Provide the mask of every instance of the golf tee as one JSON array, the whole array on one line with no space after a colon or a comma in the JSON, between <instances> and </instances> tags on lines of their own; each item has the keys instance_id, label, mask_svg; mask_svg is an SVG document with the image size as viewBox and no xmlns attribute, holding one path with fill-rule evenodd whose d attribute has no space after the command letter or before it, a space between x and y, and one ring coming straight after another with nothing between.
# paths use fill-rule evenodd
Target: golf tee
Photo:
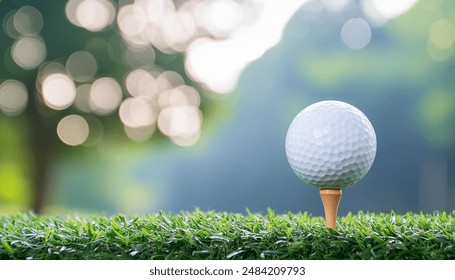
<instances>
[{"instance_id":1,"label":"golf tee","mask_svg":"<svg viewBox=\"0 0 455 280\"><path fill-rule=\"evenodd\" d=\"M342 190L330 189L322 189L321 191L320 189L320 194L324 209L326 222L326 226L329 228L336 229L336 225L337 213L339 204L342 194Z\"/></svg>"}]
</instances>

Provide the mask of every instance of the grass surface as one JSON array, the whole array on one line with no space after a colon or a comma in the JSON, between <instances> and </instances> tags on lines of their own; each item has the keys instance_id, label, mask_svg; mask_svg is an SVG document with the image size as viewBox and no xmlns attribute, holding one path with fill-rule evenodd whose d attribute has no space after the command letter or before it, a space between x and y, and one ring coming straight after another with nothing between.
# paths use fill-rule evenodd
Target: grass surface
<instances>
[{"instance_id":1,"label":"grass surface","mask_svg":"<svg viewBox=\"0 0 455 280\"><path fill-rule=\"evenodd\" d=\"M408 213L404 215L390 214L350 214L339 219L338 230L326 229L322 217L312 217L306 213L300 214L275 215L271 210L267 215L251 214L247 215L196 211L177 215L169 215L162 213L139 217L119 215L110 217L94 216L68 216L64 217L38 216L30 214L12 215L0 215L0 259L455 259L455 212L448 214L443 212L430 215Z\"/></svg>"}]
</instances>

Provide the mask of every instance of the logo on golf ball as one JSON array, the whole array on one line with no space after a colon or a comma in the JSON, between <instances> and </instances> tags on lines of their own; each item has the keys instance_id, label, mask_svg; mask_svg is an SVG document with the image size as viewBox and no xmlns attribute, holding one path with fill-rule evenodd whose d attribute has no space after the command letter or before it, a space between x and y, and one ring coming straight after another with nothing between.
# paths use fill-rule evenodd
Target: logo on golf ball
<instances>
[{"instance_id":1,"label":"logo on golf ball","mask_svg":"<svg viewBox=\"0 0 455 280\"><path fill-rule=\"evenodd\" d=\"M344 189L358 182L366 175L373 163L376 153L376 134L370 122L362 112L353 106L343 102L330 100L315 103L305 108L294 118L287 132L285 145L287 158L291 167L298 177L308 184L319 189Z\"/></svg>"}]
</instances>

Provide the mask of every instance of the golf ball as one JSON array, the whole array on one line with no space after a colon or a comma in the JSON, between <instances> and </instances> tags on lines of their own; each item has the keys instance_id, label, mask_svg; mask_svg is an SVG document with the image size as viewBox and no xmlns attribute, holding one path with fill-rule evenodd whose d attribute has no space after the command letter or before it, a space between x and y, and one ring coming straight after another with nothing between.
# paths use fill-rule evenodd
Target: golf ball
<instances>
[{"instance_id":1,"label":"golf ball","mask_svg":"<svg viewBox=\"0 0 455 280\"><path fill-rule=\"evenodd\" d=\"M285 146L287 158L291 167L298 177L306 183L320 189L344 189L358 182L366 175L373 163L376 153L376 135L371 123L363 113L352 105L343 102L330 100L315 103L302 110L291 123L286 136Z\"/></svg>"}]
</instances>

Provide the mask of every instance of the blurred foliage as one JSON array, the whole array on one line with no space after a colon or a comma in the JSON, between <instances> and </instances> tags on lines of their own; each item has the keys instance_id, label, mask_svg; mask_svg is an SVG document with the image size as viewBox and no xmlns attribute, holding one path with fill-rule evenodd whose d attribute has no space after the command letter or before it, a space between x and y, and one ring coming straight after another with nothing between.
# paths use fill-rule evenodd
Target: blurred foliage
<instances>
[{"instance_id":1,"label":"blurred foliage","mask_svg":"<svg viewBox=\"0 0 455 280\"><path fill-rule=\"evenodd\" d=\"M455 139L455 129L452 128L455 124L455 93L453 89L451 90L446 89L444 90L433 90L423 96L420 101L417 108L418 112L418 116L415 117L418 121L418 124L422 129L429 142L436 147L450 147L453 143Z\"/></svg>"},{"instance_id":2,"label":"blurred foliage","mask_svg":"<svg viewBox=\"0 0 455 280\"><path fill-rule=\"evenodd\" d=\"M24 162L27 158L27 154L22 150L23 142L23 126L21 124L22 120L16 120L9 118L0 118L0 179L0 211L5 211L9 212L19 209L27 209L28 206L31 200L31 195L29 187L28 176L24 167Z\"/></svg>"},{"instance_id":3,"label":"blurred foliage","mask_svg":"<svg viewBox=\"0 0 455 280\"><path fill-rule=\"evenodd\" d=\"M449 0L420 0L410 11L379 26L372 25L372 40L365 49L351 50L340 39L340 28L352 16L366 18L360 6L361 1L353 1L349 9L338 13L326 10L310 11L315 16L309 16L305 6L296 14L286 30L281 44L266 54L264 59L257 61L244 81L252 90L240 93L255 97L255 102L248 110L257 118L261 118L262 110L279 98L286 104L279 108L282 115L277 121L283 126L305 105L324 99L338 99L362 105L378 133L378 158L376 166L388 164L379 157L394 161L402 176L419 176L404 160L393 153L405 146L414 153L438 152L449 159L455 152L455 71L454 46L444 49L436 48L432 42L437 34L452 36L449 22L455 26L455 4ZM78 111L71 107L62 111L45 110L42 122L51 147L57 150L58 164L53 163L53 172L75 181L66 188L67 192L56 191L51 197L56 197L66 205L75 207L74 200L83 201L76 205L96 211L131 201L130 195L136 200L148 196L158 201L162 198L156 189L150 190L130 177L121 175L117 164L142 152L136 143L128 142L117 114L106 116L91 116L100 120L104 128L104 140L97 146L69 148L61 143L55 134L55 127L62 116ZM46 43L47 59L64 64L68 56L75 51L86 50L92 53L99 63L97 76L110 76L122 81L128 68L122 58L122 38L115 27L93 33L70 24L64 14L65 1L20 1L0 1L0 16L5 19L10 12L26 4L38 7L43 15L45 26L41 34ZM16 203L22 207L31 201L31 172L24 162L29 160L31 152L28 131L34 127L22 115L11 118L1 115L0 120L0 179L0 205ZM240 94L235 94L228 100L217 99L187 76L184 66L184 55L180 53L166 53L155 48L157 69L176 71L183 76L185 83L197 88L202 96L200 108L204 115L202 136L217 129L219 119L234 113ZM5 59L0 65L0 79L15 78L34 88L36 70L24 70L16 65L9 54L13 40L0 31L0 51ZM153 153L170 141L158 132L148 143ZM98 164L105 166L92 169L83 182L92 182L82 186L78 173L72 172ZM119 184L131 185L131 194L118 188ZM417 185L402 187L415 192ZM260 90L274 88L274 94ZM57 179L52 185L62 184ZM204 146L198 146L195 150L200 151ZM109 155L98 162L100 156ZM81 151L88 152L81 158ZM407 147L416 144L413 150ZM250 127L245 130L259 129ZM203 142L209 137L202 137Z\"/></svg>"},{"instance_id":4,"label":"blurred foliage","mask_svg":"<svg viewBox=\"0 0 455 280\"><path fill-rule=\"evenodd\" d=\"M6 125L14 125L18 128L6 127L1 131L5 138L0 144L3 149L16 156L15 161L3 159L5 167L0 173L2 183L0 191L0 204L15 202L23 205L28 202L32 202L32 209L38 212L42 209L49 185L54 183L50 177L58 168L59 161L65 158L65 154L75 157L81 157L81 152L88 151L89 158L101 150L111 150L106 153L118 153L131 154L138 145L129 139L142 142L125 132L127 124L119 115L118 105L112 112L103 113L92 108L88 113L73 105L74 99L67 107L55 108L47 99L43 84L45 79L51 75L44 70L46 63L52 62L57 72L70 75L68 68L68 58L77 51L86 51L96 59L96 74L84 83L73 76L69 80L76 85L90 84L100 77L113 77L122 89L120 100L136 98L128 90L125 80L132 70L144 68L159 79L163 73L170 73L177 77L179 85L183 84L195 92L196 104L188 102L188 106L196 117L182 116L197 125L197 129L190 135L184 135L189 125L178 136L165 132L164 125L158 127L158 110L164 110L171 102L167 105L158 104L158 97L153 96L156 100L142 101L155 119L152 123L136 129L153 129L153 135L146 143L150 146L156 146L168 143L169 137L177 145L193 145L191 137L198 139L202 124L202 114L204 114L204 126L213 126L213 122L223 113L221 102L188 76L185 70L183 49L161 49L150 43L138 46L134 44L116 20L99 30L90 30L92 22L86 22L86 25L77 26L71 21L68 11L76 16L79 10L75 11L68 7L69 3L81 10L92 4L92 8L103 8L102 2L91 1L43 1L22 0L18 1L0 1L0 14L3 29L0 33L0 51L3 61L0 65L0 84L8 79L14 79L26 86L28 93L28 102L23 112L10 122L11 117L2 115L0 119ZM58 128L65 116L75 114L89 125L89 139L85 142L69 147L64 144L73 145L64 140L58 132ZM20 54L25 59L34 55L33 48L14 56L14 48L22 38L37 38L43 41L46 50L43 64L27 67L20 64ZM29 17L22 24L17 16L22 8L31 6L43 20L43 29L37 28L38 33L22 33L17 29L25 27L33 30L33 18ZM126 53L140 52L144 48L148 48L153 57L149 65L145 64L140 67L127 63ZM112 16L134 1L106 1L113 12ZM168 76L163 76L164 83L155 85L156 91L170 89L176 87ZM186 2L160 1L170 7L173 13ZM76 134L78 130L73 128L66 129L69 138ZM174 114L169 116L168 127L179 110L168 110ZM7 137L12 137L16 140L12 146ZM151 91L144 93L152 96L152 89L146 88ZM185 137L190 138L189 143L185 142ZM142 5L147 5L147 1L142 1ZM93 12L105 12L102 9ZM88 20L97 20L88 16ZM62 96L67 93L60 90ZM24 192L22 197L17 195ZM22 153L26 154L19 159Z\"/></svg>"}]
</instances>

